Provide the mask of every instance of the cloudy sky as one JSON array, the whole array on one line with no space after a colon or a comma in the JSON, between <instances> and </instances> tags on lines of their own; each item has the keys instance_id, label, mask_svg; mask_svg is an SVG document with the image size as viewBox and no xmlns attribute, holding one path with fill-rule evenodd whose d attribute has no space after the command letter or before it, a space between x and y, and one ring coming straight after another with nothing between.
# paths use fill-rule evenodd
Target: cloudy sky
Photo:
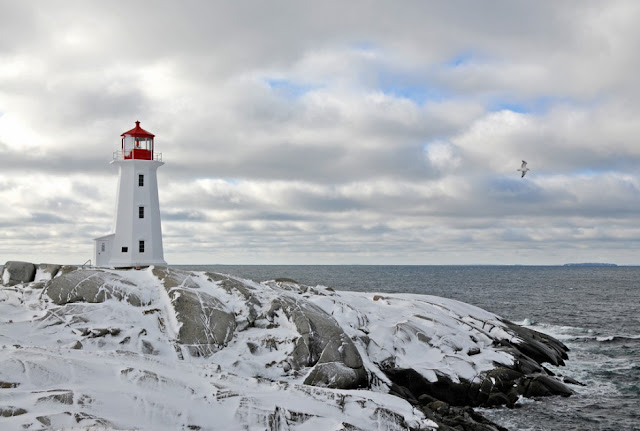
<instances>
[{"instance_id":1,"label":"cloudy sky","mask_svg":"<svg viewBox=\"0 0 640 431\"><path fill-rule=\"evenodd\" d=\"M556 264L593 261L640 265L640 26L640 2L634 1L328 1L0 1L0 263L10 260L80 264L93 256L92 239L112 231L118 170L109 163L123 133L137 121L154 135L165 164L158 172L166 260L171 264ZM523 180L516 169L527 159L531 170Z\"/></svg>"}]
</instances>

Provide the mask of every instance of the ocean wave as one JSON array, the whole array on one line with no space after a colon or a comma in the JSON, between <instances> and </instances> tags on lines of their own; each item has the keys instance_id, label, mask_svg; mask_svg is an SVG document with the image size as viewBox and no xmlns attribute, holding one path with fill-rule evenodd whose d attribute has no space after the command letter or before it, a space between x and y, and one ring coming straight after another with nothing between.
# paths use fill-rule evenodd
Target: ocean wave
<instances>
[{"instance_id":1,"label":"ocean wave","mask_svg":"<svg viewBox=\"0 0 640 431\"><path fill-rule=\"evenodd\" d=\"M561 341L581 341L587 339L594 339L599 335L595 330L579 327L560 325L556 325L537 322L529 318L525 318L524 320L516 323L521 326L527 327L536 331L544 333L560 340Z\"/></svg>"},{"instance_id":2,"label":"ocean wave","mask_svg":"<svg viewBox=\"0 0 640 431\"><path fill-rule=\"evenodd\" d=\"M608 343L629 342L640 342L640 336L628 335L611 335L607 336L601 336L595 337L596 341L604 343Z\"/></svg>"},{"instance_id":3,"label":"ocean wave","mask_svg":"<svg viewBox=\"0 0 640 431\"><path fill-rule=\"evenodd\" d=\"M537 322L530 318L526 318L516 324L527 327L554 337L563 342L583 342L596 341L600 343L636 343L640 342L640 335L624 334L603 334L596 330L578 327L547 324Z\"/></svg>"}]
</instances>

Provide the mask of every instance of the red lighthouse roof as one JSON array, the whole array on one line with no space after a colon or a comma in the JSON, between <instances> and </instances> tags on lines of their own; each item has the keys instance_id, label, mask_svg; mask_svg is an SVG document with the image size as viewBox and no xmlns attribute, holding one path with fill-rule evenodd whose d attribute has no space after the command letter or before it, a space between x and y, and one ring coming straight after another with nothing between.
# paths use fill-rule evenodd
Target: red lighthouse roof
<instances>
[{"instance_id":1,"label":"red lighthouse roof","mask_svg":"<svg viewBox=\"0 0 640 431\"><path fill-rule=\"evenodd\" d=\"M140 121L135 121L136 127L128 131L124 132L121 136L129 135L130 136L140 138L154 138L155 135L148 132L140 127Z\"/></svg>"}]
</instances>

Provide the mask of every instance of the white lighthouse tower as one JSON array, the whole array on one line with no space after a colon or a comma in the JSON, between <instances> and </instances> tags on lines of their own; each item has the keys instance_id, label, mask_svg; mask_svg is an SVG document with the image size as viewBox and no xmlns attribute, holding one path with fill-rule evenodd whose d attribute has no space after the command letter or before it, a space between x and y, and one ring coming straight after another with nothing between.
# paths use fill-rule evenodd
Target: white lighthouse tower
<instances>
[{"instance_id":1,"label":"white lighthouse tower","mask_svg":"<svg viewBox=\"0 0 640 431\"><path fill-rule=\"evenodd\" d=\"M121 150L114 153L111 163L119 167L119 177L114 226L114 233L94 239L94 261L96 266L120 268L154 265L166 265L163 255L163 248L156 169L163 165L161 153L154 153L154 135L141 128L140 122L136 120L136 127L122 134Z\"/></svg>"}]
</instances>

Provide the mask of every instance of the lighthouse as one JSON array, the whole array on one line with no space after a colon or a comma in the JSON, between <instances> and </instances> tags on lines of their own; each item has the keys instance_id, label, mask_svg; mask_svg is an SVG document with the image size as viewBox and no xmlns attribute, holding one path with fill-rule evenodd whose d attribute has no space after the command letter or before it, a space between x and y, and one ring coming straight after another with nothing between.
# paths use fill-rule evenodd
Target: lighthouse
<instances>
[{"instance_id":1,"label":"lighthouse","mask_svg":"<svg viewBox=\"0 0 640 431\"><path fill-rule=\"evenodd\" d=\"M136 127L121 134L121 149L113 153L111 164L118 166L119 176L113 234L94 239L94 261L96 266L117 268L156 265L166 265L163 255L163 247L157 183L157 168L163 165L161 153L156 153L154 146L154 135L140 127L140 121L135 121Z\"/></svg>"}]
</instances>

